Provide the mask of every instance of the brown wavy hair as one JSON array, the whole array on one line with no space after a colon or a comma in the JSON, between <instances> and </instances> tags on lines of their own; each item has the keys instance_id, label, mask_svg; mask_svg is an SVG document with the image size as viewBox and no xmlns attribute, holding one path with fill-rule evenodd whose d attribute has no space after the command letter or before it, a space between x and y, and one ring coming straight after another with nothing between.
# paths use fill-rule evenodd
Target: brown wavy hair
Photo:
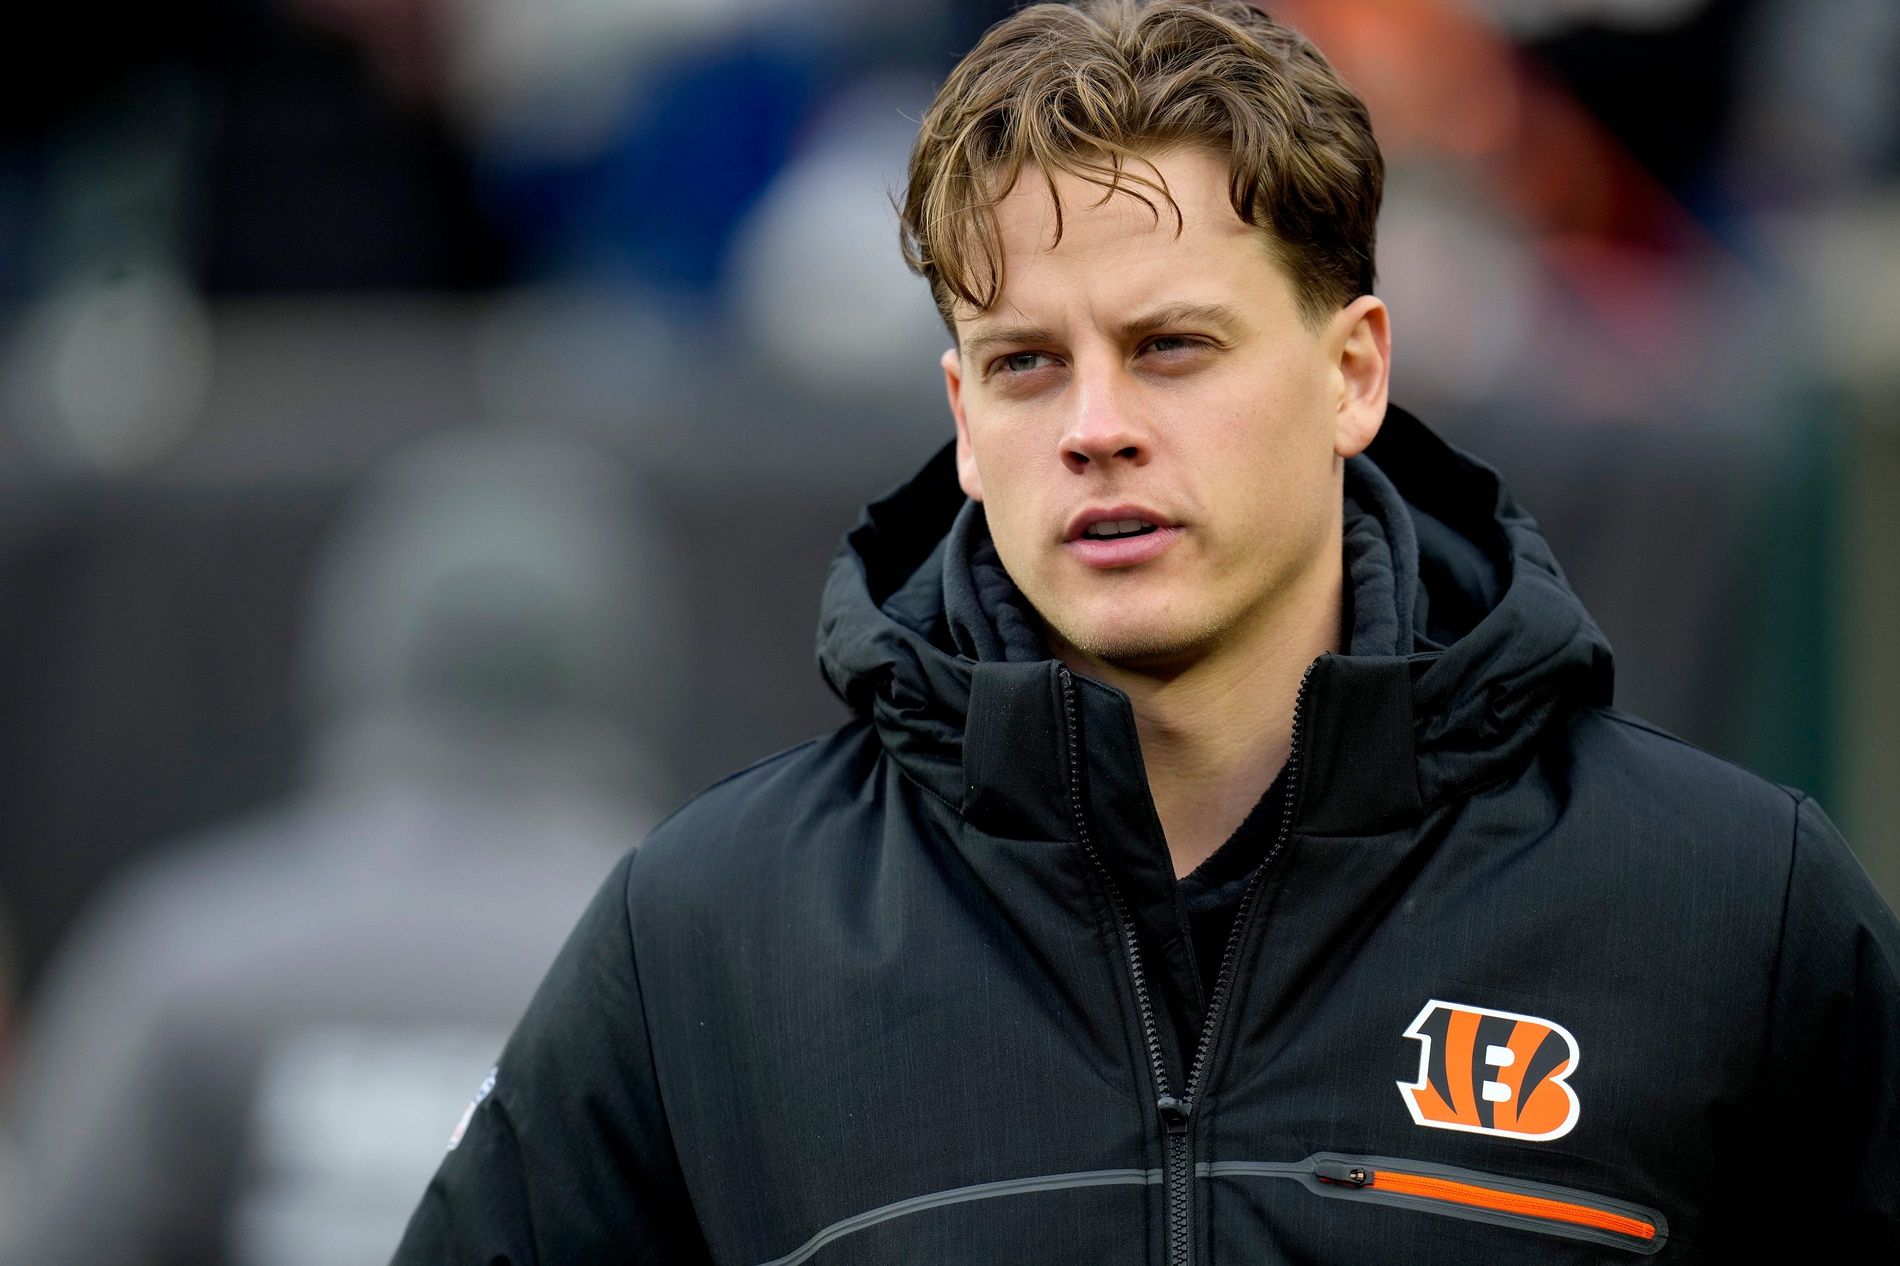
<instances>
[{"instance_id":1,"label":"brown wavy hair","mask_svg":"<svg viewBox=\"0 0 1900 1266\"><path fill-rule=\"evenodd\" d=\"M1082 0L1031 5L995 25L953 70L923 118L899 212L901 248L911 269L926 279L948 328L956 301L986 311L1002 292L1004 266L994 208L1030 165L1039 171L1055 201L1055 237L1060 241L1063 211L1053 176L1061 171L1103 187L1103 201L1120 191L1143 201L1159 220L1164 202L1181 230L1181 211L1146 156L1176 146L1200 146L1229 158L1231 203L1241 219L1263 229L1293 280L1303 316L1313 324L1373 288L1375 234L1385 167L1364 105L1309 40L1240 0Z\"/></svg>"}]
</instances>

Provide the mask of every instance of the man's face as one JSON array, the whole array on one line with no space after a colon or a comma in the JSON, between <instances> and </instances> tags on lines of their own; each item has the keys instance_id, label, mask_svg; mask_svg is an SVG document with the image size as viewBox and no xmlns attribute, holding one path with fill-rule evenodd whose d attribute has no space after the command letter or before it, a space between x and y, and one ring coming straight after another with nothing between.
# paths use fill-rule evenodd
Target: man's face
<instances>
[{"instance_id":1,"label":"man's face","mask_svg":"<svg viewBox=\"0 0 1900 1266\"><path fill-rule=\"evenodd\" d=\"M1232 210L1224 158L1182 148L1150 156L1183 214L1181 233L1164 202L1158 220L1137 200L1059 174L1064 234L1053 250L1054 208L1040 172L1027 172L998 207L1006 286L991 310L955 312L959 344L942 361L957 430L960 483L984 508L1002 563L1049 627L1055 651L1128 666L1186 664L1273 621L1273 612L1326 571L1326 550L1338 557L1341 461L1369 444L1385 406L1386 325L1383 305L1364 296L1316 329L1301 319L1291 280L1261 233Z\"/></svg>"}]
</instances>

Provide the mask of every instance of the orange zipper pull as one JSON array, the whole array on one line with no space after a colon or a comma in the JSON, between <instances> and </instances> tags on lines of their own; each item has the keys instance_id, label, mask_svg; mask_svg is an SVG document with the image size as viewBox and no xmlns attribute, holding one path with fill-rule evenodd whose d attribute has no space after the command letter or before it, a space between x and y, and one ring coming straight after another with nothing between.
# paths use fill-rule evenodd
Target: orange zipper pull
<instances>
[{"instance_id":1,"label":"orange zipper pull","mask_svg":"<svg viewBox=\"0 0 1900 1266\"><path fill-rule=\"evenodd\" d=\"M1338 1161L1320 1161L1315 1164L1315 1177L1321 1181L1333 1184L1355 1187L1365 1187L1371 1184L1376 1176L1374 1172L1364 1167Z\"/></svg>"}]
</instances>

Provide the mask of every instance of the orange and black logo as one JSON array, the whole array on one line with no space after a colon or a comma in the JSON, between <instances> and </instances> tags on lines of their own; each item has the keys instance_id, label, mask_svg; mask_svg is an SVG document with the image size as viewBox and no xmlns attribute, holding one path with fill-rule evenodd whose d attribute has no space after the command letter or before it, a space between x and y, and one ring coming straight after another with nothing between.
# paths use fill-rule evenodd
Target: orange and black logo
<instances>
[{"instance_id":1,"label":"orange and black logo","mask_svg":"<svg viewBox=\"0 0 1900 1266\"><path fill-rule=\"evenodd\" d=\"M1527 1140L1552 1140L1567 1134L1577 1123L1580 1102L1566 1079L1576 1071L1580 1053L1574 1037L1562 1026L1541 1018L1434 1000L1427 1003L1403 1034L1423 1044L1417 1082L1398 1084L1415 1124Z\"/></svg>"}]
</instances>

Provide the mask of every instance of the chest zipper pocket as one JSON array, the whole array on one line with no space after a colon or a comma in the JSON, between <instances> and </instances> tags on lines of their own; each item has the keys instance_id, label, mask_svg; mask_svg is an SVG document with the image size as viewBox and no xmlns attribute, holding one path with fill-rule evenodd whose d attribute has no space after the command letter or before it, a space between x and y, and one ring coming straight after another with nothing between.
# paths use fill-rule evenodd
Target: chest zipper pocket
<instances>
[{"instance_id":1,"label":"chest zipper pocket","mask_svg":"<svg viewBox=\"0 0 1900 1266\"><path fill-rule=\"evenodd\" d=\"M1411 1209L1612 1246L1647 1256L1660 1251L1669 1237L1665 1215L1652 1208L1564 1186L1519 1180L1485 1172L1394 1158L1319 1153L1298 1164L1255 1165L1244 1162L1215 1163L1207 1167L1211 1175L1295 1178L1311 1191L1324 1197Z\"/></svg>"}]
</instances>

